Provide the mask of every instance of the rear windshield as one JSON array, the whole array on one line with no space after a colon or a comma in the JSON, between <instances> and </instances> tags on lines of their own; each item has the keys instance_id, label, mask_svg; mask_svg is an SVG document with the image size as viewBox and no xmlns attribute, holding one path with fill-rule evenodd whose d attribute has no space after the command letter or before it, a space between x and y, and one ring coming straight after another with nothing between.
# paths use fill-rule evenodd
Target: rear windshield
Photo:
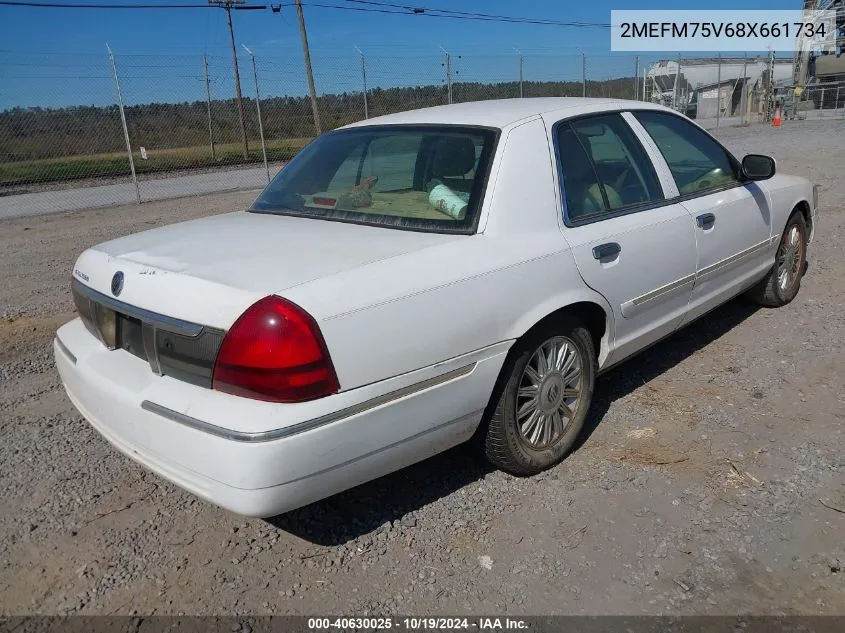
<instances>
[{"instance_id":1,"label":"rear windshield","mask_svg":"<svg viewBox=\"0 0 845 633\"><path fill-rule=\"evenodd\" d=\"M496 139L496 132L489 129L448 126L374 126L337 131L320 136L291 161L264 190L249 210L253 212L328 219L423 231L468 233L474 231Z\"/></svg>"}]
</instances>

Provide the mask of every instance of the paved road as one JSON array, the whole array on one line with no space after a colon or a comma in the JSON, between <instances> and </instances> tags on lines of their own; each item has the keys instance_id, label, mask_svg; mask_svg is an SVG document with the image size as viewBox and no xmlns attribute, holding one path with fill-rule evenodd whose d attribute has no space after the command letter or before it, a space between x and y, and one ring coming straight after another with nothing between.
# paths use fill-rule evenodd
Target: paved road
<instances>
[{"instance_id":1,"label":"paved road","mask_svg":"<svg viewBox=\"0 0 845 633\"><path fill-rule=\"evenodd\" d=\"M44 215L58 212L136 203L135 186L127 179L126 183L31 193L0 197L0 219ZM227 191L263 188L267 181L265 169L261 167L219 171L152 180L140 181L139 186L142 201L148 201ZM271 176L279 169L278 165L271 169Z\"/></svg>"}]
</instances>

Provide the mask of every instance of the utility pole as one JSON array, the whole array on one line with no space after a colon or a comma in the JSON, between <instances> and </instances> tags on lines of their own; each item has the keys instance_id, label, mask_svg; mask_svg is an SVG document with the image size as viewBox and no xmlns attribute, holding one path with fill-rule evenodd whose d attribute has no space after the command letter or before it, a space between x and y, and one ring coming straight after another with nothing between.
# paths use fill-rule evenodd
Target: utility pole
<instances>
[{"instance_id":1,"label":"utility pole","mask_svg":"<svg viewBox=\"0 0 845 633\"><path fill-rule=\"evenodd\" d=\"M719 128L720 124L722 101L721 71L721 53L718 53L717 62L717 102L716 123L716 127Z\"/></svg>"},{"instance_id":2,"label":"utility pole","mask_svg":"<svg viewBox=\"0 0 845 633\"><path fill-rule=\"evenodd\" d=\"M260 96L255 57L254 53L249 48L242 44L243 47L251 57L253 71L256 100L256 107L259 126L259 131L263 158L268 184L271 180L270 176L263 130L263 125L260 104Z\"/></svg>"},{"instance_id":3,"label":"utility pole","mask_svg":"<svg viewBox=\"0 0 845 633\"><path fill-rule=\"evenodd\" d=\"M137 203L141 204L141 199L131 146L127 123L125 115L123 99L119 81L116 60L108 43L106 44L108 51L114 78L118 100L119 109L129 163L130 167L131 175L135 189Z\"/></svg>"},{"instance_id":4,"label":"utility pole","mask_svg":"<svg viewBox=\"0 0 845 633\"><path fill-rule=\"evenodd\" d=\"M748 87L747 76L747 52L744 52L742 78L742 90L740 102L741 118L741 122L744 126L746 123L746 104Z\"/></svg>"},{"instance_id":5,"label":"utility pole","mask_svg":"<svg viewBox=\"0 0 845 633\"><path fill-rule=\"evenodd\" d=\"M582 53L582 96L585 97L587 96L587 90L586 69L586 57L585 53Z\"/></svg>"},{"instance_id":6,"label":"utility pole","mask_svg":"<svg viewBox=\"0 0 845 633\"><path fill-rule=\"evenodd\" d=\"M676 75L675 80L673 85L672 104L672 109L677 109L678 94L679 82L681 70L681 58L679 53L677 60Z\"/></svg>"},{"instance_id":7,"label":"utility pole","mask_svg":"<svg viewBox=\"0 0 845 633\"><path fill-rule=\"evenodd\" d=\"M207 112L209 135L211 154L212 161L216 160L211 109L211 97L209 79L207 54L204 54L204 68L205 74L204 74L207 102Z\"/></svg>"},{"instance_id":8,"label":"utility pole","mask_svg":"<svg viewBox=\"0 0 845 633\"><path fill-rule=\"evenodd\" d=\"M314 82L310 56L308 41L301 0L296 0L296 5L305 63L313 114L314 122L317 134L321 134L321 125Z\"/></svg>"},{"instance_id":9,"label":"utility pole","mask_svg":"<svg viewBox=\"0 0 845 633\"><path fill-rule=\"evenodd\" d=\"M447 90L447 103L452 105L452 78L451 57L450 53L440 46L440 50L445 54L445 66L446 70Z\"/></svg>"},{"instance_id":10,"label":"utility pole","mask_svg":"<svg viewBox=\"0 0 845 633\"><path fill-rule=\"evenodd\" d=\"M647 68L644 67L642 73L642 101L646 101L646 88L647 72Z\"/></svg>"},{"instance_id":11,"label":"utility pole","mask_svg":"<svg viewBox=\"0 0 845 633\"><path fill-rule=\"evenodd\" d=\"M633 99L636 100L638 99L639 77L639 56L635 56L635 68L633 86Z\"/></svg>"},{"instance_id":12,"label":"utility pole","mask_svg":"<svg viewBox=\"0 0 845 633\"><path fill-rule=\"evenodd\" d=\"M364 111L365 119L369 119L368 110L368 104L367 85L366 76L365 57L363 51L359 47L355 46L355 49L359 52L361 61L361 66L363 89L363 95Z\"/></svg>"},{"instance_id":13,"label":"utility pole","mask_svg":"<svg viewBox=\"0 0 845 633\"><path fill-rule=\"evenodd\" d=\"M523 84L523 55L519 49L514 48L514 51L518 54L519 58L519 97L522 98L524 97Z\"/></svg>"},{"instance_id":14,"label":"utility pole","mask_svg":"<svg viewBox=\"0 0 845 633\"><path fill-rule=\"evenodd\" d=\"M236 97L243 148L243 155L244 159L249 159L249 151L248 140L245 125L245 117L237 57L237 51L235 43L231 13L233 5L241 5L245 4L246 0L208 0L209 4L222 7L226 12L233 62L234 74L236 93Z\"/></svg>"}]
</instances>

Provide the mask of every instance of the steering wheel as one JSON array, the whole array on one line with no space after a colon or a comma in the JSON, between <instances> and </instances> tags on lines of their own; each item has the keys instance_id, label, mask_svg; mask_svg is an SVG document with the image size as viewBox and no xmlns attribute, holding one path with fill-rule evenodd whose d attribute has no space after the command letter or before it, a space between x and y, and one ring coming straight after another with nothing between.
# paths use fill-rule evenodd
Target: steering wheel
<instances>
[{"instance_id":1,"label":"steering wheel","mask_svg":"<svg viewBox=\"0 0 845 633\"><path fill-rule=\"evenodd\" d=\"M690 184L694 184L694 189L699 190L710 188L714 185L714 180L718 181L725 171L718 167L709 171L695 180Z\"/></svg>"}]
</instances>

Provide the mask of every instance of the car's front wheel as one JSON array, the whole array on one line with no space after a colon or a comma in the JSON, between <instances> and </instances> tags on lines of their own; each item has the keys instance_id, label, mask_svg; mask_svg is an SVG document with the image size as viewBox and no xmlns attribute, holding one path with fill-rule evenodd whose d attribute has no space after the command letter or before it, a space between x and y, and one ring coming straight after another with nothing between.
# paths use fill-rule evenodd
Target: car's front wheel
<instances>
[{"instance_id":1,"label":"car's front wheel","mask_svg":"<svg viewBox=\"0 0 845 633\"><path fill-rule=\"evenodd\" d=\"M754 287L748 293L748 297L755 302L766 307L780 307L792 301L799 291L802 277L806 267L807 227L804 217L800 211L795 211L787 223L776 254L775 264L766 276Z\"/></svg>"},{"instance_id":2,"label":"car's front wheel","mask_svg":"<svg viewBox=\"0 0 845 633\"><path fill-rule=\"evenodd\" d=\"M485 439L485 453L491 463L509 473L524 476L533 475L554 465L563 459L574 443L585 421L592 399L596 370L594 345L589 330L574 317L564 316L551 325L540 327L519 342L504 369L506 380L488 422Z\"/></svg>"}]
</instances>

